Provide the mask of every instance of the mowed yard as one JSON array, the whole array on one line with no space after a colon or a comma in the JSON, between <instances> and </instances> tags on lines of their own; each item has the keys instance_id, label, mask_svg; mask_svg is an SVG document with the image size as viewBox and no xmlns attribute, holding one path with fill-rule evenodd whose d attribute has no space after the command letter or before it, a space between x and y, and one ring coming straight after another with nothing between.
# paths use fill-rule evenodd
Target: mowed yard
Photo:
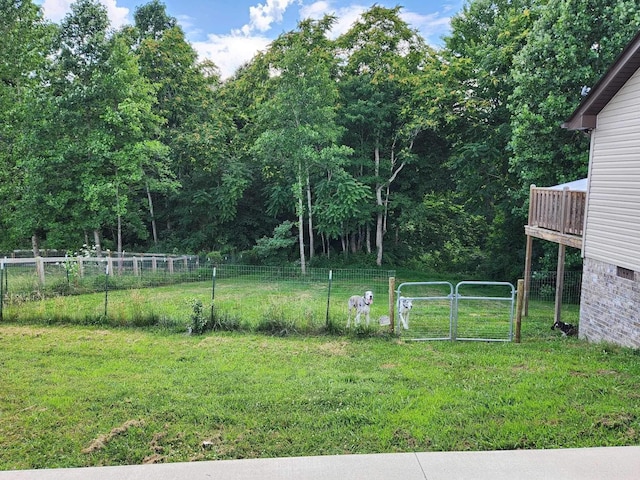
<instances>
[{"instance_id":1,"label":"mowed yard","mask_svg":"<svg viewBox=\"0 0 640 480\"><path fill-rule=\"evenodd\" d=\"M0 325L0 470L267 457L388 452L580 447L639 444L640 440L640 352L611 346L588 344L550 330L553 305L535 303L523 324L523 343L453 342L448 341L406 342L393 336L323 335L294 335L282 338L253 332L212 332L198 337L166 328L124 328L6 323Z\"/></svg>"}]
</instances>

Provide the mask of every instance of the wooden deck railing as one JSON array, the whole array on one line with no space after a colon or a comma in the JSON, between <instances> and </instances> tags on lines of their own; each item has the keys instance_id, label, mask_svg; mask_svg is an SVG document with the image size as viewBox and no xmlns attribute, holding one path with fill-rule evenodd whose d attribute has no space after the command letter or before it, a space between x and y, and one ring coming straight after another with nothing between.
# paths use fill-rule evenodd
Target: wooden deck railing
<instances>
[{"instance_id":1,"label":"wooden deck railing","mask_svg":"<svg viewBox=\"0 0 640 480\"><path fill-rule=\"evenodd\" d=\"M548 188L541 188L531 185L528 226L537 227L565 234L582 236L586 201L586 193L580 191L560 190Z\"/></svg>"}]
</instances>

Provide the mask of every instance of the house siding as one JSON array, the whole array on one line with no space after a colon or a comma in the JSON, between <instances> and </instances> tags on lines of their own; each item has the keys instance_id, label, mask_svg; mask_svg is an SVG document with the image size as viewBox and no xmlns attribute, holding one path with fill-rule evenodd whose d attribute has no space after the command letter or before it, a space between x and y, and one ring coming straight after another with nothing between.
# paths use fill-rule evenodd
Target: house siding
<instances>
[{"instance_id":1,"label":"house siding","mask_svg":"<svg viewBox=\"0 0 640 480\"><path fill-rule=\"evenodd\" d=\"M592 133L592 153L584 242L584 257L590 259L640 272L640 70L636 72L599 114L596 128Z\"/></svg>"},{"instance_id":2,"label":"house siding","mask_svg":"<svg viewBox=\"0 0 640 480\"><path fill-rule=\"evenodd\" d=\"M591 259L585 257L580 312L579 337L592 342L608 342L627 347L640 348L640 273L635 272L633 280L619 277L617 266L612 264Z\"/></svg>"}]
</instances>

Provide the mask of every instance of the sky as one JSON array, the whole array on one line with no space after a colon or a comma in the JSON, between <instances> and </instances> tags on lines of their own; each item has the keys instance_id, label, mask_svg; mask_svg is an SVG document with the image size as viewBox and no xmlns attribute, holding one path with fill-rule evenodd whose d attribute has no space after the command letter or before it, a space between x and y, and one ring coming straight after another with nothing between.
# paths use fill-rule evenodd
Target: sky
<instances>
[{"instance_id":1,"label":"sky","mask_svg":"<svg viewBox=\"0 0 640 480\"><path fill-rule=\"evenodd\" d=\"M160 0L165 4L167 13L177 19L185 34L187 39L198 53L200 59L210 59L218 66L223 80L232 75L237 68L248 61L282 33L295 29L299 21L308 18L318 19L327 13L337 17L337 22L330 34L336 37L348 30L363 12L375 4L389 8L401 5L401 16L412 28L417 29L425 40L433 46L442 46L442 36L449 32L450 18L461 10L465 0L415 0L393 1L377 0L263 0ZM112 27L117 28L127 24L133 24L133 15L137 7L144 5L148 0L98 0L106 6ZM34 0L43 7L45 18L57 23L69 13L72 0Z\"/></svg>"}]
</instances>

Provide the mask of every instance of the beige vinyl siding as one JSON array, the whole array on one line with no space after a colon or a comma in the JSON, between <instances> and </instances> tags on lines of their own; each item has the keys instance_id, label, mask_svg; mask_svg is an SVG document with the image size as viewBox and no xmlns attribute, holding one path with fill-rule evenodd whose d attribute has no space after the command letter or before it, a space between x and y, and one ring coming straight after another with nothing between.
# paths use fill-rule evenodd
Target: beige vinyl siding
<instances>
[{"instance_id":1,"label":"beige vinyl siding","mask_svg":"<svg viewBox=\"0 0 640 480\"><path fill-rule=\"evenodd\" d=\"M640 272L640 74L638 70L618 93L598 115L597 127L592 133L591 169L590 173L584 251L586 257Z\"/></svg>"}]
</instances>

